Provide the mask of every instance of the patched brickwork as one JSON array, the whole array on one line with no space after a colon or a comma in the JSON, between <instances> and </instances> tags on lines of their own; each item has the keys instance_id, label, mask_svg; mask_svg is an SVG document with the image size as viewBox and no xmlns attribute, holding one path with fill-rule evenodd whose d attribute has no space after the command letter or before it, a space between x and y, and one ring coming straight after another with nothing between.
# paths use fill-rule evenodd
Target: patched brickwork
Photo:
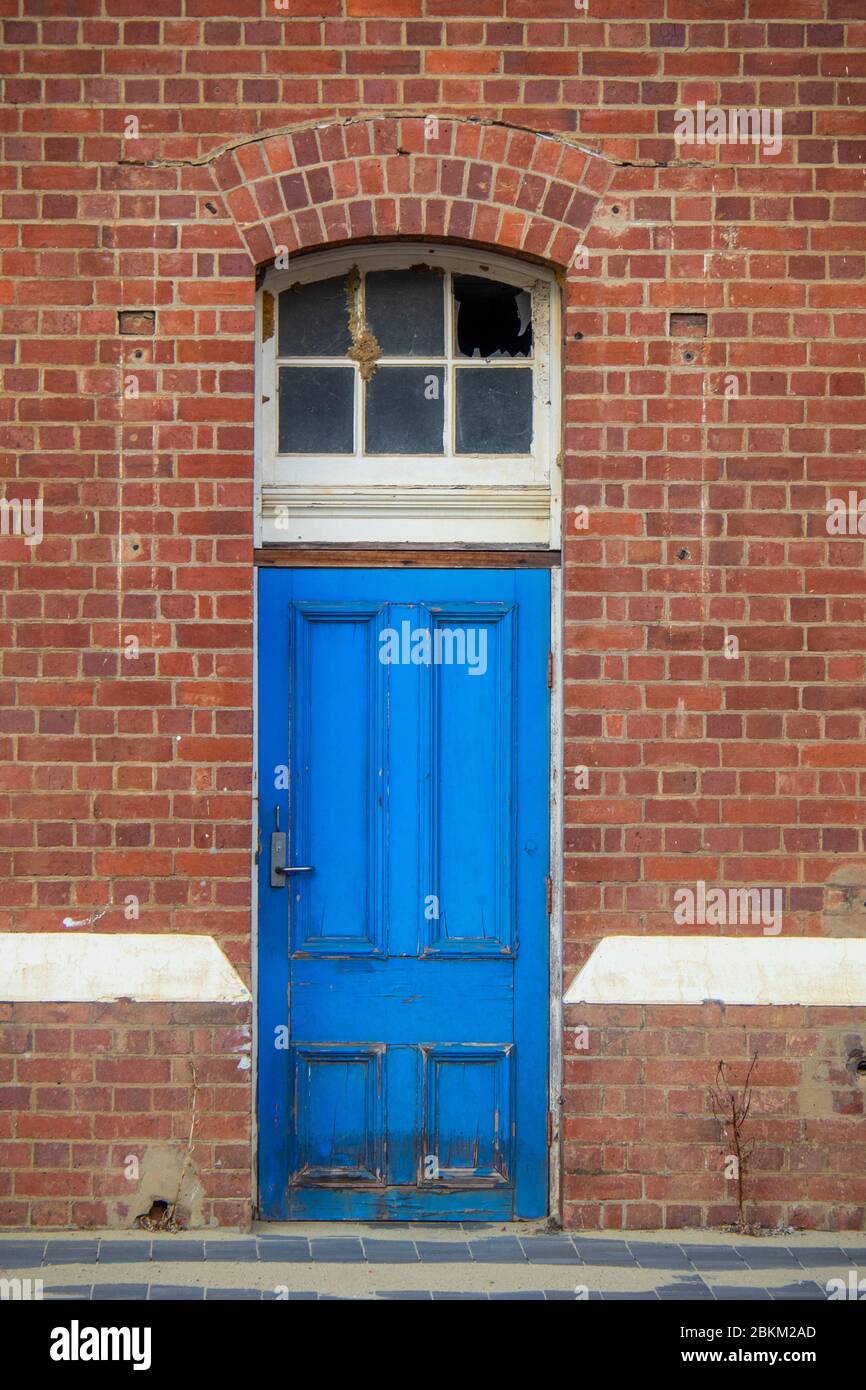
<instances>
[{"instance_id":1,"label":"patched brickwork","mask_svg":"<svg viewBox=\"0 0 866 1390\"><path fill-rule=\"evenodd\" d=\"M0 1004L0 1224L4 1227L130 1227L159 1201L175 1208L181 1226L246 1225L250 1218L250 1149L249 1076L251 1037L249 1007L121 1002L113 1004Z\"/></svg>"},{"instance_id":2,"label":"patched brickwork","mask_svg":"<svg viewBox=\"0 0 866 1390\"><path fill-rule=\"evenodd\" d=\"M728 1006L707 1003L701 1006L571 1006L566 1010L564 1188L565 1224L578 1228L734 1227L737 1219L736 1183L724 1169L734 1154L731 1128L718 1122L709 1095L720 1061L736 1098L742 1095L751 1062L751 1107L741 1133L752 1154L744 1168L744 1210L747 1223L758 1228L861 1230L866 1198L864 1100L866 1078L851 1059L862 1051L866 1034L864 1010L790 1007Z\"/></svg>"}]
</instances>

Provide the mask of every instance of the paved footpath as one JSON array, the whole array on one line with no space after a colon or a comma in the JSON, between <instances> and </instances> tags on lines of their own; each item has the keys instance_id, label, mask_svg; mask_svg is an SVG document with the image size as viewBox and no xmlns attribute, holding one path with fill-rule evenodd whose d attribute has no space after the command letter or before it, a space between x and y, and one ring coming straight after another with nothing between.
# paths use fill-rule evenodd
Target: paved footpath
<instances>
[{"instance_id":1,"label":"paved footpath","mask_svg":"<svg viewBox=\"0 0 866 1390\"><path fill-rule=\"evenodd\" d=\"M530 1223L483 1225L390 1224L386 1227L354 1224L295 1223L286 1226L262 1225L246 1236L229 1232L155 1235L139 1231L39 1236L0 1231L0 1279L23 1281L2 1289L5 1297L16 1296L28 1280L41 1280L44 1300L313 1300L343 1298L398 1300L462 1299L505 1300L827 1300L829 1280L866 1280L866 1233L811 1233L769 1238L748 1238L701 1232L611 1233L552 1233Z\"/></svg>"}]
</instances>

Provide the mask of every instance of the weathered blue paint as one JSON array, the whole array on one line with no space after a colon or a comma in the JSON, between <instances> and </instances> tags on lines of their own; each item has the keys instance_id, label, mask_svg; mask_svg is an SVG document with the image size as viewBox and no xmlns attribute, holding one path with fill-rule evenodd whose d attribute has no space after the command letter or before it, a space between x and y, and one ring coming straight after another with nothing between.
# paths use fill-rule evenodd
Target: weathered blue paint
<instances>
[{"instance_id":1,"label":"weathered blue paint","mask_svg":"<svg viewBox=\"0 0 866 1390\"><path fill-rule=\"evenodd\" d=\"M547 1211L548 983L548 709L549 581L547 571L446 570L273 570L260 573L259 745L261 801L259 992L260 1211L265 1218L466 1220L541 1216ZM289 863L316 867L277 889L270 887L269 850L276 809L289 835Z\"/></svg>"}]
</instances>

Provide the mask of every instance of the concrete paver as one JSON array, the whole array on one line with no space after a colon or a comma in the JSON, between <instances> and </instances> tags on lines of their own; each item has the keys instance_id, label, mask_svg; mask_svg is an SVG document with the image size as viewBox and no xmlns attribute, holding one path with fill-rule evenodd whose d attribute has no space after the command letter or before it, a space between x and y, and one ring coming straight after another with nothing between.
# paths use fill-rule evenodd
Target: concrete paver
<instances>
[{"instance_id":1,"label":"concrete paver","mask_svg":"<svg viewBox=\"0 0 866 1390\"><path fill-rule=\"evenodd\" d=\"M866 1246L858 1233L842 1233L828 1241L826 1231L753 1238L709 1232L621 1232L556 1232L539 1223L473 1225L295 1223L256 1227L252 1233L217 1232L158 1235L138 1231L24 1236L0 1233L0 1276L43 1281L43 1298L138 1300L399 1299L594 1300L773 1301L827 1299L827 1279L847 1276L866 1264Z\"/></svg>"}]
</instances>

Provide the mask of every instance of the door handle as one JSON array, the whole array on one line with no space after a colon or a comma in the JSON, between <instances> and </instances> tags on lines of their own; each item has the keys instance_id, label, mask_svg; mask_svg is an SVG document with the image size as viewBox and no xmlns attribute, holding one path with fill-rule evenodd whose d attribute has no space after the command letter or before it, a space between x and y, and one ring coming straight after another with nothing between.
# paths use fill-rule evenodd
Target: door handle
<instances>
[{"instance_id":1,"label":"door handle","mask_svg":"<svg viewBox=\"0 0 866 1390\"><path fill-rule=\"evenodd\" d=\"M314 872L314 866L289 866L286 862L288 850L288 834L279 830L280 816L279 805L275 809L275 829L270 836L270 886L276 888L284 886L287 877L295 874L310 873Z\"/></svg>"},{"instance_id":2,"label":"door handle","mask_svg":"<svg viewBox=\"0 0 866 1390\"><path fill-rule=\"evenodd\" d=\"M275 888L280 888L284 886L288 877L292 875L315 872L313 866L291 866L286 864L288 836L286 832L277 831L271 833L270 872L270 887Z\"/></svg>"}]
</instances>

